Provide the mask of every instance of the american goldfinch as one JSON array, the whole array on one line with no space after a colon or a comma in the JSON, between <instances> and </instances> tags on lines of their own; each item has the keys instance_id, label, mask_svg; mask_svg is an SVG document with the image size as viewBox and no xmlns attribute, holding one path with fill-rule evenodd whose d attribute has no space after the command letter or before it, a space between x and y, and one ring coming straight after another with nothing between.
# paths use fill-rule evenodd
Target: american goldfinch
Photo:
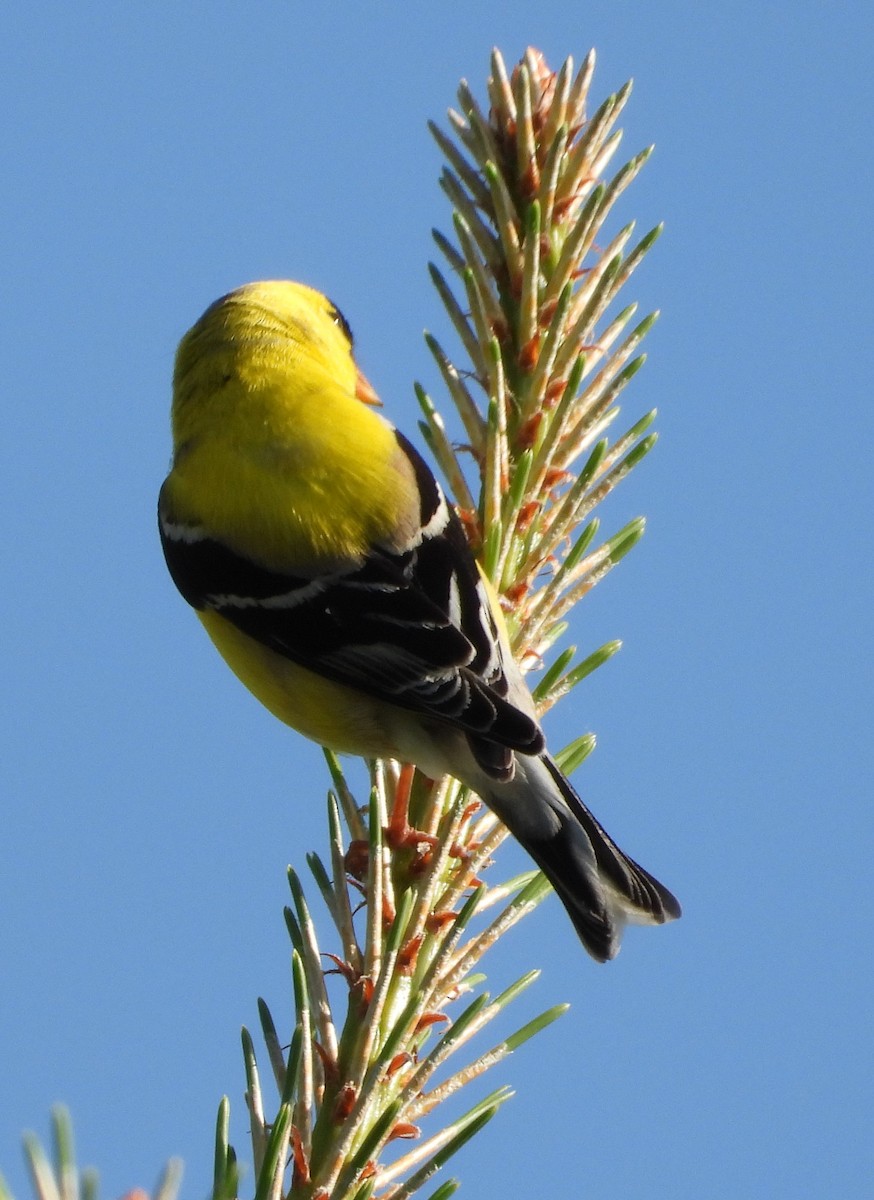
<instances>
[{"instance_id":1,"label":"american goldfinch","mask_svg":"<svg viewBox=\"0 0 874 1200\"><path fill-rule=\"evenodd\" d=\"M175 364L172 413L173 461L158 502L160 531L169 573L231 669L276 717L321 744L340 752L412 763L433 779L449 773L481 796L549 877L587 950L601 962L616 955L625 922L660 924L681 914L673 894L622 853L597 822L548 754L529 691L507 645L503 622L473 559L461 525L430 470L413 446L371 406L380 402L353 359L351 330L338 309L323 295L299 283L263 281L242 287L213 303L180 342Z\"/></svg>"}]
</instances>

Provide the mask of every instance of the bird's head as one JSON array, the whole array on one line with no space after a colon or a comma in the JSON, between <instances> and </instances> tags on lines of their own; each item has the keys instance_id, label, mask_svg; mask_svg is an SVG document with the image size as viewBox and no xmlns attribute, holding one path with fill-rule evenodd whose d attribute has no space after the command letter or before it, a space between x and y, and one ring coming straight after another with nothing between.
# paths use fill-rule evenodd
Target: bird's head
<instances>
[{"instance_id":1,"label":"bird's head","mask_svg":"<svg viewBox=\"0 0 874 1200\"><path fill-rule=\"evenodd\" d=\"M354 361L352 331L339 309L324 295L306 285L288 281L265 281L246 284L215 301L183 337L177 351L174 374L174 420L185 426L185 411L195 406L188 401L202 402L205 393L217 397L230 381L240 381L246 386L275 372L292 372L301 390L317 390L328 381L370 405L380 405L378 396Z\"/></svg>"}]
</instances>

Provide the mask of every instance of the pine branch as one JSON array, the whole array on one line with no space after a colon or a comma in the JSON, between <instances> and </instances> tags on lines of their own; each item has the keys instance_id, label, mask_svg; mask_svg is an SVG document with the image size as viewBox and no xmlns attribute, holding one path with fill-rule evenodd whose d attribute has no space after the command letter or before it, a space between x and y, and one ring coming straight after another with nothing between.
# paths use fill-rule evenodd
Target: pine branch
<instances>
[{"instance_id":1,"label":"pine branch","mask_svg":"<svg viewBox=\"0 0 874 1200\"><path fill-rule=\"evenodd\" d=\"M454 446L437 405L418 384L422 433L447 483L474 549L501 600L516 655L525 669L538 667L566 629L565 615L640 539L644 522L638 518L601 540L597 507L653 447L652 412L616 435L617 400L644 360L638 349L656 314L631 325L637 306L616 307L621 290L659 234L657 228L634 245L632 224L604 240L612 207L650 154L639 153L610 178L605 172L622 139L615 123L630 94L628 84L587 116L594 52L576 72L569 58L555 74L531 48L510 74L498 51L493 52L486 113L463 81L446 129L430 124L446 162L440 182L453 207L453 238L434 232L444 268L431 264L431 276L459 344L456 358L431 335L426 338L466 441ZM440 1106L561 1015L565 1006L553 1006L485 1051L466 1048L537 976L530 970L493 1000L481 988L480 962L493 944L548 894L548 885L537 870L510 881L494 880L492 861L506 833L496 818L454 779L430 781L412 768L389 762L370 763L370 795L355 797L334 755L326 754L332 785L328 798L329 854L308 856L309 869L331 921L319 930L302 880L289 871L290 902L285 914L292 950L293 1028L280 1033L264 1000L257 1006L275 1100L270 1101L251 1034L242 1035L257 1200L401 1200L420 1191L449 1158L492 1118L512 1093L502 1086L441 1128ZM31 1135L25 1142L38 1200L96 1200L96 1179L76 1171L68 1116L56 1109L54 1168ZM579 656L574 646L558 652L533 692L542 714L616 652L619 641ZM229 1103L222 1100L216 1130L213 1200L234 1200L239 1184L237 1157L228 1139ZM557 756L565 771L579 765L595 745L586 733ZM155 1200L175 1200L180 1168L173 1162L155 1191ZM445 1200L458 1186L448 1179L431 1198Z\"/></svg>"},{"instance_id":2,"label":"pine branch","mask_svg":"<svg viewBox=\"0 0 874 1200\"><path fill-rule=\"evenodd\" d=\"M621 139L615 123L630 93L626 86L586 117L594 55L576 73L570 60L554 75L537 52L529 50L511 75L494 52L487 114L463 82L447 130L429 126L447 162L440 182L453 207L453 239L434 233L447 269L431 264L431 275L459 344L457 359L432 335L425 337L467 440L456 447L435 401L417 384L422 434L447 482L474 548L501 598L517 656L531 668L564 631L566 614L634 545L644 529L640 518L599 542L595 509L652 447L652 412L615 435L616 399L643 362L638 349L655 316L632 325L634 304L615 312L618 293L659 232L633 245L631 224L598 248L612 205L643 164L646 150L609 178L603 174ZM372 762L369 801L355 800L334 758L329 758L335 790L329 796L330 870L312 855L309 865L334 925L332 953L321 954L301 882L291 874L293 905L287 918L296 960L295 1084L264 1002L261 1021L278 1091L289 1107L286 1173L264 1147L273 1141L253 1057L246 1071L259 1192L316 1200L411 1196L494 1115L511 1093L502 1087L446 1126L433 1128L443 1102L474 1081L565 1010L555 1006L486 1050L455 1060L537 975L530 971L493 1001L480 987L479 965L493 943L546 896L548 885L536 870L510 882L492 881L492 859L506 833L494 816L453 779L431 782L409 767ZM561 651L533 693L540 712L546 711L620 648L612 642L579 658L574 647ZM580 764L595 743L585 734L560 756L566 768ZM326 959L343 986L340 1002L334 1003L322 977ZM451 1181L434 1195L451 1195Z\"/></svg>"}]
</instances>

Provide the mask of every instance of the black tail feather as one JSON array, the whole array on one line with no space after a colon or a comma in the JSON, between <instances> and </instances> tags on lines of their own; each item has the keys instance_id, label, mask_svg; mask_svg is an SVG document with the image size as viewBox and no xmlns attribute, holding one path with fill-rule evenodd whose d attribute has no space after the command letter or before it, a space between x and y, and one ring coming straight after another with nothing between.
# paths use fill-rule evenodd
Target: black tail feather
<instances>
[{"instance_id":1,"label":"black tail feather","mask_svg":"<svg viewBox=\"0 0 874 1200\"><path fill-rule=\"evenodd\" d=\"M490 790L489 803L546 875L566 909L583 944L595 960L606 961L617 955L626 922L660 924L681 916L680 904L668 889L619 849L582 801L550 756L544 754L538 759L518 757L516 777L509 785L494 785Z\"/></svg>"},{"instance_id":2,"label":"black tail feather","mask_svg":"<svg viewBox=\"0 0 874 1200\"><path fill-rule=\"evenodd\" d=\"M609 882L630 907L629 919L633 919L635 912L650 923L661 924L681 916L681 907L675 896L653 876L620 849L581 800L570 782L547 754L542 759L571 811L585 831L592 845L600 875Z\"/></svg>"}]
</instances>

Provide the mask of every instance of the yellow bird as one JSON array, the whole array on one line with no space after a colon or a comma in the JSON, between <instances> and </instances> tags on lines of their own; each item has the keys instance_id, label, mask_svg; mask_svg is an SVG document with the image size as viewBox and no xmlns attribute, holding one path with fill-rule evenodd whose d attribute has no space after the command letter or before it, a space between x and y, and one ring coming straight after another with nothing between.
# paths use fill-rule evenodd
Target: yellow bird
<instances>
[{"instance_id":1,"label":"yellow bird","mask_svg":"<svg viewBox=\"0 0 874 1200\"><path fill-rule=\"evenodd\" d=\"M181 341L175 363L172 415L174 459L158 501L161 538L171 576L231 669L275 716L317 742L340 752L414 763L430 778L450 774L482 796L546 874L589 952L601 962L616 955L625 922L660 924L681 914L672 894L617 848L549 756L531 699L460 524L433 475L413 446L372 407L379 400L355 364L350 326L329 299L302 284L273 281L242 286L212 304Z\"/></svg>"}]
</instances>

